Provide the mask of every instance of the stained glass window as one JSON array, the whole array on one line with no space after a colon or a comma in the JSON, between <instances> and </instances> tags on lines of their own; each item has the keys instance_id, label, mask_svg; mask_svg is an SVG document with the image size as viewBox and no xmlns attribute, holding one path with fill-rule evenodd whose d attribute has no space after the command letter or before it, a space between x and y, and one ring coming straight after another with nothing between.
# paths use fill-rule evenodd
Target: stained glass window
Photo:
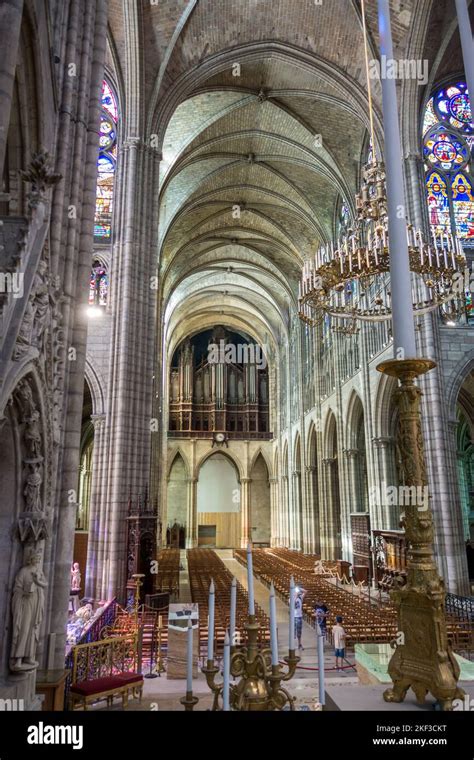
<instances>
[{"instance_id":1,"label":"stained glass window","mask_svg":"<svg viewBox=\"0 0 474 760\"><path fill-rule=\"evenodd\" d=\"M438 89L429 101L425 110L423 126L423 152L426 174L426 189L430 223L433 231L437 233L451 231L463 239L464 243L474 243L474 197L472 177L472 154L474 143L474 127L466 82L459 81Z\"/></svg>"},{"instance_id":2,"label":"stained glass window","mask_svg":"<svg viewBox=\"0 0 474 760\"><path fill-rule=\"evenodd\" d=\"M89 301L89 306L105 306L107 302L108 282L108 276L105 267L100 262L95 261L93 265L90 278Z\"/></svg>"},{"instance_id":3,"label":"stained glass window","mask_svg":"<svg viewBox=\"0 0 474 760\"><path fill-rule=\"evenodd\" d=\"M111 228L113 193L116 164L118 111L116 98L105 79L102 84L100 134L100 146L97 167L98 171L96 191L96 204L94 234L95 242L108 242L111 237Z\"/></svg>"},{"instance_id":4,"label":"stained glass window","mask_svg":"<svg viewBox=\"0 0 474 760\"><path fill-rule=\"evenodd\" d=\"M432 171L427 177L426 188L430 222L432 229L438 234L441 232L449 232L451 228L451 222L447 189L446 183L439 172Z\"/></svg>"},{"instance_id":5,"label":"stained glass window","mask_svg":"<svg viewBox=\"0 0 474 760\"><path fill-rule=\"evenodd\" d=\"M338 231L338 235L341 236L346 234L350 226L350 212L347 204L344 200L341 205L339 217Z\"/></svg>"}]
</instances>

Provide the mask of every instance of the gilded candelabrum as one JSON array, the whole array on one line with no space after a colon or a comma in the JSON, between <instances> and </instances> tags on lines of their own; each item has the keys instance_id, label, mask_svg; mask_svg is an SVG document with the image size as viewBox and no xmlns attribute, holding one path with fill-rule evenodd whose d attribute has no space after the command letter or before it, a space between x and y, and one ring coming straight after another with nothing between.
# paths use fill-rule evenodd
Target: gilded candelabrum
<instances>
[{"instance_id":1,"label":"gilded candelabrum","mask_svg":"<svg viewBox=\"0 0 474 760\"><path fill-rule=\"evenodd\" d=\"M428 691L438 700L443 710L452 710L452 699L463 698L464 692L457 686L460 670L448 641L444 609L445 595L444 583L438 573L433 554L433 515L427 493L427 484L420 407L422 393L414 380L436 366L432 360L422 359L389 360L377 366L378 370L399 380L399 386L395 394L399 414L397 440L405 486L410 489L410 498L402 518L408 550L406 586L391 592L391 596L398 608L398 628L402 643L396 647L387 669L394 685L383 693L386 702L402 702L411 686L419 703L423 703Z\"/></svg>"},{"instance_id":2,"label":"gilded candelabrum","mask_svg":"<svg viewBox=\"0 0 474 760\"><path fill-rule=\"evenodd\" d=\"M258 635L259 627L255 616L249 616L248 622L245 628L247 632L247 645L231 647L230 674L235 679L239 679L237 683L230 684L230 709L237 711L270 711L281 710L288 704L290 710L294 710L294 704L295 700L281 684L290 680L294 676L299 657L295 655L295 651L290 650L288 656L283 659L289 669L284 673L281 665L271 665L271 649L258 646ZM220 710L220 699L222 702L223 683L216 683L216 677L219 671L213 660L207 660L207 666L201 670L206 676L207 683L214 695L212 710Z\"/></svg>"},{"instance_id":3,"label":"gilded candelabrum","mask_svg":"<svg viewBox=\"0 0 474 760\"><path fill-rule=\"evenodd\" d=\"M143 583L142 579L146 576L140 573L132 574L132 578L135 584L134 595L134 600L133 605L135 624L138 630L139 609L140 603L140 590Z\"/></svg>"}]
</instances>

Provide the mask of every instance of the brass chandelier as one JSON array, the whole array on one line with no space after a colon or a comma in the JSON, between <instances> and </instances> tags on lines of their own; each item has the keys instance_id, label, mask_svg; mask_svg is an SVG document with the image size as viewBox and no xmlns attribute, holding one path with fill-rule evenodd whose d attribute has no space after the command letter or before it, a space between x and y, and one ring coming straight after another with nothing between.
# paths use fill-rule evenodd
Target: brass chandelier
<instances>
[{"instance_id":1,"label":"brass chandelier","mask_svg":"<svg viewBox=\"0 0 474 760\"><path fill-rule=\"evenodd\" d=\"M391 318L391 304L388 273L390 269L387 203L384 164L375 159L364 168L361 191L356 197L357 219L353 228L335 244L322 246L312 259L305 262L299 285L299 318L311 325L318 323L327 315L336 320L335 329L353 333L355 321L383 321ZM422 315L442 305L457 296L453 287L459 275L463 276L467 265L459 238L450 233L433 234L431 239L407 222L407 238L411 272L416 276L412 278L412 296L415 315Z\"/></svg>"},{"instance_id":2,"label":"brass chandelier","mask_svg":"<svg viewBox=\"0 0 474 760\"><path fill-rule=\"evenodd\" d=\"M352 227L334 244L322 246L313 257L304 263L299 285L298 314L302 321L313 326L329 315L333 331L349 334L358 332L360 321L378 322L391 319L392 314L389 284L390 259L389 255L388 212L385 167L376 157L364 0L361 4L372 154L371 161L363 168L361 190L356 196L357 217ZM451 302L447 311L450 319L455 319L463 306L454 285L465 272L467 266L460 239L451 233L432 233L431 239L407 221L407 238L410 269L412 273L412 301L415 316L419 316Z\"/></svg>"}]
</instances>

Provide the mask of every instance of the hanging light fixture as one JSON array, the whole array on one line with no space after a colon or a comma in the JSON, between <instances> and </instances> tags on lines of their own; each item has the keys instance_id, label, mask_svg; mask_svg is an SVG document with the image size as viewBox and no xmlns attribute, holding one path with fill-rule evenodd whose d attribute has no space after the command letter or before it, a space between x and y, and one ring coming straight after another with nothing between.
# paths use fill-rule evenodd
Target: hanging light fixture
<instances>
[{"instance_id":1,"label":"hanging light fixture","mask_svg":"<svg viewBox=\"0 0 474 760\"><path fill-rule=\"evenodd\" d=\"M357 217L352 228L335 243L321 247L312 259L306 261L303 267L299 289L298 313L301 320L311 325L321 322L326 314L330 318L333 331L349 334L357 332L359 323L366 321L372 322L392 319L389 283L390 264L385 165L376 158L364 1L361 1L372 154L371 161L363 168L361 190L356 196ZM457 297L453 287L454 283L465 270L466 262L460 239L451 233L432 233L431 239L407 222L407 239L412 280L413 307L416 317L439 307Z\"/></svg>"}]
</instances>

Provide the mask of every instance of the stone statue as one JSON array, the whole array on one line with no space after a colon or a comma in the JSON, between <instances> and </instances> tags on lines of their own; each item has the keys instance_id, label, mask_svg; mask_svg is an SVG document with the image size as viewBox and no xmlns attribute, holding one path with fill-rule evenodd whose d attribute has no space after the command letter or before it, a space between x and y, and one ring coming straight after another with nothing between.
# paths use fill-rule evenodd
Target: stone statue
<instances>
[{"instance_id":1,"label":"stone statue","mask_svg":"<svg viewBox=\"0 0 474 760\"><path fill-rule=\"evenodd\" d=\"M41 436L39 420L40 420L40 414L36 409L32 411L30 416L25 419L26 425L24 435L25 444L28 452L28 457L33 458L41 457Z\"/></svg>"},{"instance_id":2,"label":"stone statue","mask_svg":"<svg viewBox=\"0 0 474 760\"><path fill-rule=\"evenodd\" d=\"M47 585L42 571L40 567L41 559L41 553L32 551L17 574L13 585L12 604L13 629L10 660L10 670L15 671L23 671L35 669L39 665L34 659L39 637L39 632L44 612L44 589Z\"/></svg>"},{"instance_id":3,"label":"stone statue","mask_svg":"<svg viewBox=\"0 0 474 760\"><path fill-rule=\"evenodd\" d=\"M81 576L80 567L78 562L74 562L72 566L71 573L71 590L79 590L81 587Z\"/></svg>"},{"instance_id":4,"label":"stone statue","mask_svg":"<svg viewBox=\"0 0 474 760\"><path fill-rule=\"evenodd\" d=\"M28 301L20 328L18 333L16 346L14 352L14 360L18 360L24 356L32 345L34 320L35 314L31 301Z\"/></svg>"},{"instance_id":5,"label":"stone statue","mask_svg":"<svg viewBox=\"0 0 474 760\"><path fill-rule=\"evenodd\" d=\"M31 512L41 512L42 508L40 492L42 482L42 478L39 466L35 466L27 477L24 493L26 504L26 511Z\"/></svg>"},{"instance_id":6,"label":"stone statue","mask_svg":"<svg viewBox=\"0 0 474 760\"><path fill-rule=\"evenodd\" d=\"M41 351L43 347L43 336L48 320L50 304L50 285L47 273L47 263L43 258L39 263L37 272L34 279L33 284L34 328L33 339L35 344Z\"/></svg>"}]
</instances>

